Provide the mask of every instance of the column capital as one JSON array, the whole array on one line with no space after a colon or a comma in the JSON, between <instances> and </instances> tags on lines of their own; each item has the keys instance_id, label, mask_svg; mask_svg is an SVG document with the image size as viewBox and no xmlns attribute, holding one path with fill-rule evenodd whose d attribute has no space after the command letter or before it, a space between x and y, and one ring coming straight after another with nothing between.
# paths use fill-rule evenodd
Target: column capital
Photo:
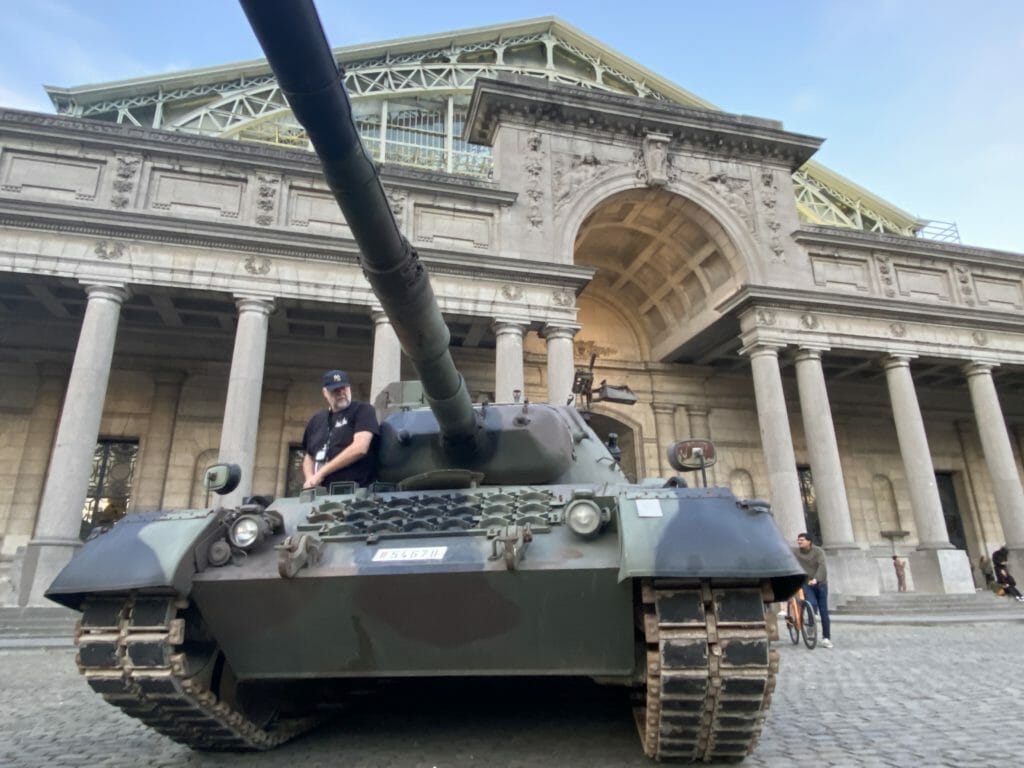
<instances>
[{"instance_id":1,"label":"column capital","mask_svg":"<svg viewBox=\"0 0 1024 768\"><path fill-rule=\"evenodd\" d=\"M495 319L492 323L491 327L496 336L507 335L516 335L520 337L524 336L529 324L525 321L502 319Z\"/></svg>"},{"instance_id":2,"label":"column capital","mask_svg":"<svg viewBox=\"0 0 1024 768\"><path fill-rule=\"evenodd\" d=\"M673 415L679 406L674 403L656 402L652 402L651 405L652 410L657 414L659 413Z\"/></svg>"},{"instance_id":3,"label":"column capital","mask_svg":"<svg viewBox=\"0 0 1024 768\"><path fill-rule=\"evenodd\" d=\"M261 297L252 297L235 295L235 302L240 314L243 313L254 312L267 316L275 309L275 302L273 298Z\"/></svg>"},{"instance_id":4,"label":"column capital","mask_svg":"<svg viewBox=\"0 0 1024 768\"><path fill-rule=\"evenodd\" d=\"M969 379L975 376L984 375L991 376L993 368L997 367L999 363L993 363L977 361L969 361L962 364L961 369L965 376Z\"/></svg>"},{"instance_id":5,"label":"column capital","mask_svg":"<svg viewBox=\"0 0 1024 768\"><path fill-rule=\"evenodd\" d=\"M129 288L122 284L112 284L84 283L83 286L90 301L95 299L108 300L121 305L131 296L131 292Z\"/></svg>"},{"instance_id":6,"label":"column capital","mask_svg":"<svg viewBox=\"0 0 1024 768\"><path fill-rule=\"evenodd\" d=\"M793 358L795 362L800 362L808 360L821 360L824 352L830 351L831 348L826 346L808 345L801 344L798 349L794 354Z\"/></svg>"},{"instance_id":7,"label":"column capital","mask_svg":"<svg viewBox=\"0 0 1024 768\"><path fill-rule=\"evenodd\" d=\"M755 341L739 349L739 354L747 356L752 359L757 357L770 356L778 359L779 354L787 345L783 343L768 343L759 341Z\"/></svg>"},{"instance_id":8,"label":"column capital","mask_svg":"<svg viewBox=\"0 0 1024 768\"><path fill-rule=\"evenodd\" d=\"M582 327L578 324L568 324L560 323L556 324L550 323L546 323L542 328L540 332L540 336L548 341L556 339L565 339L572 340L576 334Z\"/></svg>"},{"instance_id":9,"label":"column capital","mask_svg":"<svg viewBox=\"0 0 1024 768\"><path fill-rule=\"evenodd\" d=\"M374 326L388 325L392 324L389 317L378 305L370 309L370 316Z\"/></svg>"},{"instance_id":10,"label":"column capital","mask_svg":"<svg viewBox=\"0 0 1024 768\"><path fill-rule=\"evenodd\" d=\"M898 368L909 368L911 360L916 359L917 355L901 353L897 354L890 354L881 359L882 367L887 371Z\"/></svg>"}]
</instances>

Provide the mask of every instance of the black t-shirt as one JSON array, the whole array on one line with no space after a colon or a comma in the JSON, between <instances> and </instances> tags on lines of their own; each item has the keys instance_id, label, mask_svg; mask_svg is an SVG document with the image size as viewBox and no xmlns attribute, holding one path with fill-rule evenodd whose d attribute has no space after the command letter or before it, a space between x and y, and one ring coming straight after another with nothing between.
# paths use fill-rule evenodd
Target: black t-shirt
<instances>
[{"instance_id":1,"label":"black t-shirt","mask_svg":"<svg viewBox=\"0 0 1024 768\"><path fill-rule=\"evenodd\" d=\"M375 448L379 427L374 408L368 403L354 401L338 414L327 410L319 411L308 422L303 439L303 447L306 453L313 457L318 467L331 460L352 443L355 432L371 432L375 437L366 456L328 476L320 484L328 488L331 483L341 481L354 481L362 487L372 482L375 468ZM318 456L322 449L326 450L322 456Z\"/></svg>"}]
</instances>

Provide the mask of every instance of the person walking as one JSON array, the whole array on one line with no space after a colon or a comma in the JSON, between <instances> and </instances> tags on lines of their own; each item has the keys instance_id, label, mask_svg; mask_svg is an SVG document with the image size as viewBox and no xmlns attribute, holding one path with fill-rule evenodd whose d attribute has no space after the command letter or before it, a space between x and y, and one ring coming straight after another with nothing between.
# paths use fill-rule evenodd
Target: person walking
<instances>
[{"instance_id":1,"label":"person walking","mask_svg":"<svg viewBox=\"0 0 1024 768\"><path fill-rule=\"evenodd\" d=\"M1005 543L1002 547L993 552L991 559L994 571L995 580L1002 587L1006 593L1020 602L1024 602L1024 596L1017 587L1015 579L1010 573L1007 566L1008 552Z\"/></svg>"},{"instance_id":2,"label":"person walking","mask_svg":"<svg viewBox=\"0 0 1024 768\"><path fill-rule=\"evenodd\" d=\"M803 587L805 598L820 617L822 632L821 646L829 649L833 648L830 630L830 620L828 608L827 564L824 549L814 544L808 532L801 532L797 538L797 549L793 552L807 575L807 580Z\"/></svg>"}]
</instances>

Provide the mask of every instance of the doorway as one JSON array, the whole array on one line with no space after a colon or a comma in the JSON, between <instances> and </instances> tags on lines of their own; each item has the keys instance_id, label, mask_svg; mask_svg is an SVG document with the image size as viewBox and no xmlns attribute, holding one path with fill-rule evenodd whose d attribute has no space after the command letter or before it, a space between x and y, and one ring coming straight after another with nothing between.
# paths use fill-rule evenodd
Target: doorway
<instances>
[{"instance_id":1,"label":"doorway","mask_svg":"<svg viewBox=\"0 0 1024 768\"><path fill-rule=\"evenodd\" d=\"M967 551L967 539L963 520L960 511L954 484L954 476L952 472L937 472L935 477L949 540L956 549Z\"/></svg>"}]
</instances>

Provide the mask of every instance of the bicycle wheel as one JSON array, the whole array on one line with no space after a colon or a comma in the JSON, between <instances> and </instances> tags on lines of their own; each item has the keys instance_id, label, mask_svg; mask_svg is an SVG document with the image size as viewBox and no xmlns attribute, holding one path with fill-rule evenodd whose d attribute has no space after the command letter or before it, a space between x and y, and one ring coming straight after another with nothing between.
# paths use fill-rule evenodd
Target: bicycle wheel
<instances>
[{"instance_id":1,"label":"bicycle wheel","mask_svg":"<svg viewBox=\"0 0 1024 768\"><path fill-rule=\"evenodd\" d=\"M790 638L793 644L798 644L800 639L800 632L798 624L798 618L795 612L795 601L790 599L787 603L786 615L785 619Z\"/></svg>"},{"instance_id":2,"label":"bicycle wheel","mask_svg":"<svg viewBox=\"0 0 1024 768\"><path fill-rule=\"evenodd\" d=\"M817 629L814 612L811 606L808 602L804 601L801 605L801 615L802 623L801 630L805 645L810 649L815 649L817 642Z\"/></svg>"}]
</instances>

